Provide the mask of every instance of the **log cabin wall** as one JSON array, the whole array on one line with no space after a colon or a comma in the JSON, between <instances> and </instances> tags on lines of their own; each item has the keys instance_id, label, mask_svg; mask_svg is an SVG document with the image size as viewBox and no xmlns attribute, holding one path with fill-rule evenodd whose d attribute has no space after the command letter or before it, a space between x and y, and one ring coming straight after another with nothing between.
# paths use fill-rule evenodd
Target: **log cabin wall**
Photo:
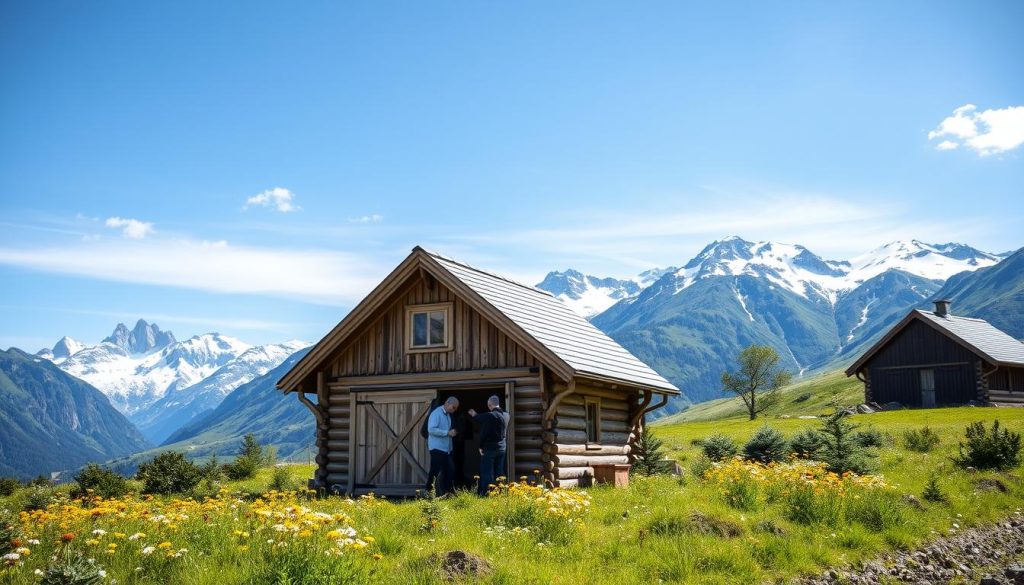
<instances>
[{"instance_id":1,"label":"log cabin wall","mask_svg":"<svg viewBox=\"0 0 1024 585\"><path fill-rule=\"evenodd\" d=\"M329 391L327 413L328 428L325 435L319 445L319 453L317 458L318 470L317 476L325 487L332 493L336 492L343 493L348 490L350 467L352 426L351 421L351 395L348 388L332 386Z\"/></svg>"},{"instance_id":2,"label":"log cabin wall","mask_svg":"<svg viewBox=\"0 0 1024 585\"><path fill-rule=\"evenodd\" d=\"M1024 404L1024 368L1002 366L985 377L988 401L999 404ZM986 366L989 370L992 366Z\"/></svg>"},{"instance_id":3,"label":"log cabin wall","mask_svg":"<svg viewBox=\"0 0 1024 585\"><path fill-rule=\"evenodd\" d=\"M870 393L872 400L881 403L894 401L905 405L918 407L922 405L920 369L934 369L934 383L937 404L961 404L978 398L981 390L977 375L980 360L971 351L921 321L914 321L909 324L872 357L864 366L871 382Z\"/></svg>"},{"instance_id":4,"label":"log cabin wall","mask_svg":"<svg viewBox=\"0 0 1024 585\"><path fill-rule=\"evenodd\" d=\"M535 367L540 365L536 359L447 288L428 277L416 277L362 328L332 361L329 376L356 376L522 367ZM446 302L453 302L451 318L452 349L447 351L408 353L405 335L406 306Z\"/></svg>"},{"instance_id":5,"label":"log cabin wall","mask_svg":"<svg viewBox=\"0 0 1024 585\"><path fill-rule=\"evenodd\" d=\"M637 407L637 393L632 391L608 390L578 384L574 393L565 397L557 406L556 417L551 429L543 434L543 443L545 479L553 485L563 487L573 487L594 477L593 465L599 463L630 463L629 455L634 435L631 421ZM588 398L600 401L600 440L596 443L587 443L586 416L586 405Z\"/></svg>"}]
</instances>

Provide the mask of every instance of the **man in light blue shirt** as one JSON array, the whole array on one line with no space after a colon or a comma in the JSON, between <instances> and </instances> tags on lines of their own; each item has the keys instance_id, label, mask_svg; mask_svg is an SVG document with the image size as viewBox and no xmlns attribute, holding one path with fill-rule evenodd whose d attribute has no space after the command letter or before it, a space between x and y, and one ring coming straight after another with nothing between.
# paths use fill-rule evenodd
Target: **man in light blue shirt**
<instances>
[{"instance_id":1,"label":"man in light blue shirt","mask_svg":"<svg viewBox=\"0 0 1024 585\"><path fill-rule=\"evenodd\" d=\"M430 413L427 426L428 438L428 447L430 455L430 467L425 488L428 491L435 488L435 479L441 478L436 487L437 496L445 495L453 492L454 464L452 457L452 439L457 433L453 427L451 415L458 410L459 402L455 397L449 397L443 404Z\"/></svg>"}]
</instances>

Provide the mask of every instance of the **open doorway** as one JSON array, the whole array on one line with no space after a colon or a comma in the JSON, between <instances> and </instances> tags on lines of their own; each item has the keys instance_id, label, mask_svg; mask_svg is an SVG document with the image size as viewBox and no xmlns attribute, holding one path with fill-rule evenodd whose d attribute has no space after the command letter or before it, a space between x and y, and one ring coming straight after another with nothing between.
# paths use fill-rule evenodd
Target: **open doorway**
<instances>
[{"instance_id":1,"label":"open doorway","mask_svg":"<svg viewBox=\"0 0 1024 585\"><path fill-rule=\"evenodd\" d=\"M487 412L487 399L494 394L500 397L503 409L505 405L504 388L500 386L453 390L440 390L438 394L439 404L444 402L451 395L459 400L459 409L452 420L458 433L453 442L453 457L456 470L454 484L456 488L467 489L475 489L474 476L479 476L480 465L479 442L479 426L472 422L467 411L471 409L479 412Z\"/></svg>"}]
</instances>

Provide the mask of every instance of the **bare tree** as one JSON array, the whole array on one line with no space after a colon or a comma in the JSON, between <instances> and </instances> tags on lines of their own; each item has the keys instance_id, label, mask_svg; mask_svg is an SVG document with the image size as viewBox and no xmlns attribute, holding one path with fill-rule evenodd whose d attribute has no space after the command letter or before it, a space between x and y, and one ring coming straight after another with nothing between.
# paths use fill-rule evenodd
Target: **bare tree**
<instances>
[{"instance_id":1,"label":"bare tree","mask_svg":"<svg viewBox=\"0 0 1024 585\"><path fill-rule=\"evenodd\" d=\"M789 383L792 378L792 374L779 366L780 357L772 347L753 345L742 350L738 357L739 371L734 373L724 372L721 379L724 390L738 395L746 405L750 420L756 419L757 415L775 402L778 390Z\"/></svg>"}]
</instances>

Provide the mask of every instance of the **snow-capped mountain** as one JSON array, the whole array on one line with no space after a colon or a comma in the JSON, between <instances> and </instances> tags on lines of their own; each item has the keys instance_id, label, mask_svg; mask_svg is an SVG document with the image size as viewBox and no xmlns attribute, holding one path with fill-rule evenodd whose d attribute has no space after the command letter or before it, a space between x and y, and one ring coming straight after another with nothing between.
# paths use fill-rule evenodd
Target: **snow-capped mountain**
<instances>
[{"instance_id":1,"label":"snow-capped mountain","mask_svg":"<svg viewBox=\"0 0 1024 585\"><path fill-rule=\"evenodd\" d=\"M576 270L570 269L562 272L552 271L537 286L552 293L576 312L588 318L605 310L620 300L636 295L642 288L638 282L631 280L621 280L613 278L602 278L583 274Z\"/></svg>"},{"instance_id":2,"label":"snow-capped mountain","mask_svg":"<svg viewBox=\"0 0 1024 585\"><path fill-rule=\"evenodd\" d=\"M198 414L214 408L232 390L275 367L298 349L308 344L296 341L262 346L253 346L235 338L217 333L206 333L178 342L172 333L140 319L132 330L120 323L99 345L87 346L65 337L51 349L36 354L51 360L64 371L93 385L107 396L113 406L135 423L149 440L159 443L180 426Z\"/></svg>"},{"instance_id":3,"label":"snow-capped mountain","mask_svg":"<svg viewBox=\"0 0 1024 585\"><path fill-rule=\"evenodd\" d=\"M251 347L197 383L187 387L171 390L162 398L133 416L133 421L146 436L155 443L161 443L176 430L191 421L211 411L219 405L226 396L242 385L264 374L277 366L295 352L310 345L306 342L293 340L279 344L271 344Z\"/></svg>"},{"instance_id":4,"label":"snow-capped mountain","mask_svg":"<svg viewBox=\"0 0 1024 585\"><path fill-rule=\"evenodd\" d=\"M640 276L622 280L587 277L564 280L577 286L551 286L557 275L574 275L573 271L552 274L537 286L550 291L681 387L691 399L702 400L719 396L718 378L742 348L754 343L774 346L788 367L798 373L840 360L863 348L910 308L924 304L952 274L995 265L1001 257L961 244L927 244L914 240L893 242L847 261L825 259L799 245L770 242L750 242L734 236L711 243L681 267L645 273L656 277L643 281ZM637 283L638 292L622 290L618 302L594 316L587 310L597 304L582 302L607 291L597 284L608 281Z\"/></svg>"},{"instance_id":5,"label":"snow-capped mountain","mask_svg":"<svg viewBox=\"0 0 1024 585\"><path fill-rule=\"evenodd\" d=\"M86 347L85 344L72 338L65 336L58 341L52 348L42 348L36 355L56 363L61 362Z\"/></svg>"}]
</instances>

